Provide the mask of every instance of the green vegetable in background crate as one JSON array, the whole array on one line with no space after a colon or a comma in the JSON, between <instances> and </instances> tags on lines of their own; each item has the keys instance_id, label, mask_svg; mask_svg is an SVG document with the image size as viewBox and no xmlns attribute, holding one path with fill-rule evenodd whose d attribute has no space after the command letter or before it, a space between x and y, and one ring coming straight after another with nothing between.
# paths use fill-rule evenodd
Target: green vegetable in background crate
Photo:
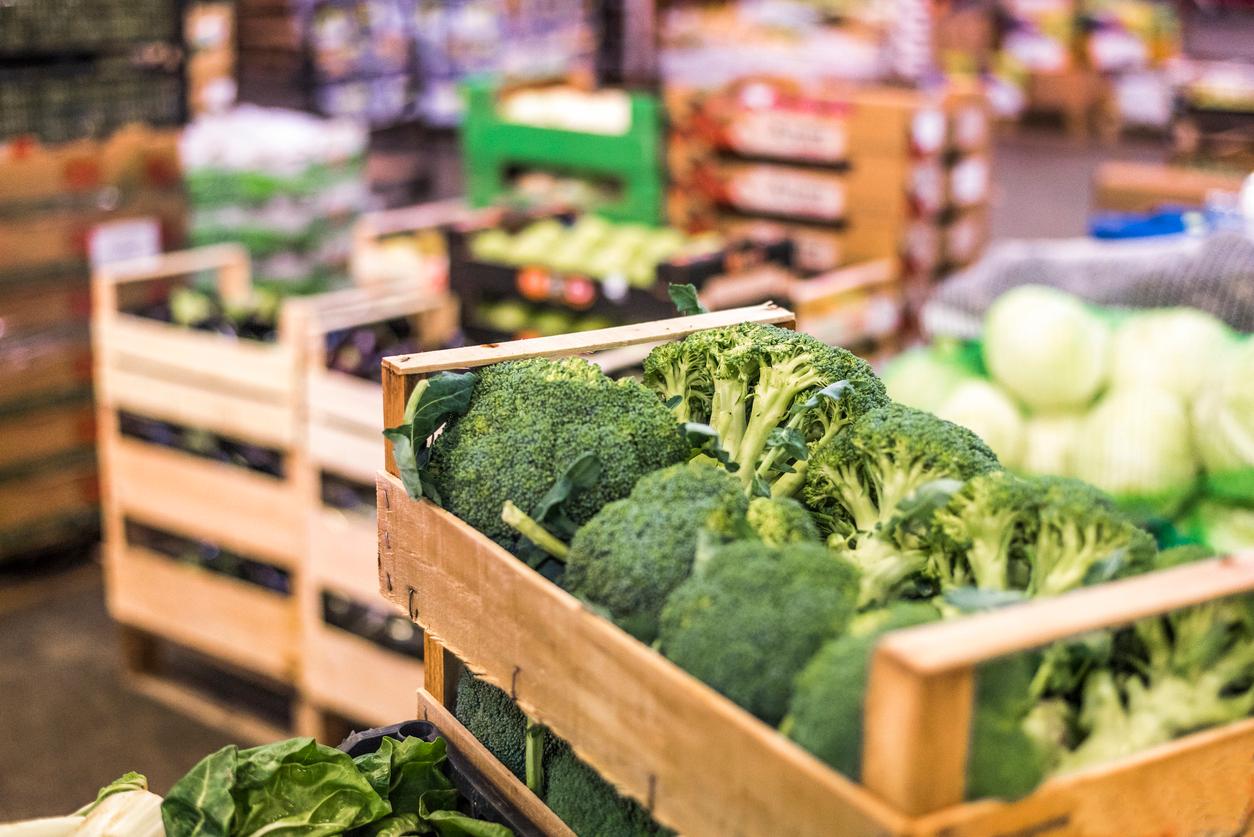
<instances>
[{"instance_id":1,"label":"green vegetable in background crate","mask_svg":"<svg viewBox=\"0 0 1254 837\"><path fill-rule=\"evenodd\" d=\"M935 412L937 416L972 430L986 442L1005 467L1016 468L1021 466L1026 441L1024 420L1017 404L997 387L985 381L971 378L959 384Z\"/></svg>"},{"instance_id":2,"label":"green vegetable in background crate","mask_svg":"<svg viewBox=\"0 0 1254 837\"><path fill-rule=\"evenodd\" d=\"M994 380L1032 410L1053 410L1083 407L1092 401L1105 383L1108 375L1110 334L1107 325L1080 300L1051 288L1027 285L1001 295L989 310L984 323L984 360Z\"/></svg>"},{"instance_id":3,"label":"green vegetable in background crate","mask_svg":"<svg viewBox=\"0 0 1254 837\"><path fill-rule=\"evenodd\" d=\"M1220 360L1206 388L1199 393L1192 412L1194 439L1200 458L1207 472L1207 488L1213 495L1254 504L1254 338L1247 338Z\"/></svg>"},{"instance_id":4,"label":"green vegetable in background crate","mask_svg":"<svg viewBox=\"0 0 1254 837\"><path fill-rule=\"evenodd\" d=\"M1189 308L1151 309L1133 314L1117 325L1112 346L1111 381L1118 387L1137 385L1161 387L1187 400L1208 388L1208 371L1231 349L1235 337L1227 326L1209 314Z\"/></svg>"}]
</instances>

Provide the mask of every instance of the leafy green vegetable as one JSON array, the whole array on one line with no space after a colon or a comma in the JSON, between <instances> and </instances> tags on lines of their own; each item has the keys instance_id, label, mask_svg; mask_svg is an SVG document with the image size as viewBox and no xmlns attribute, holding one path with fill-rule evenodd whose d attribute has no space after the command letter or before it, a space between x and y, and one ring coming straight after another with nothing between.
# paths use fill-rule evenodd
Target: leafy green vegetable
<instances>
[{"instance_id":1,"label":"leafy green vegetable","mask_svg":"<svg viewBox=\"0 0 1254 837\"><path fill-rule=\"evenodd\" d=\"M383 430L384 435L393 445L393 456L408 494L416 500L425 496L438 504L442 502L426 471L430 456L429 440L433 433L453 417L463 415L469 407L477 376L473 373L442 372L418 381L408 400L401 425Z\"/></svg>"},{"instance_id":2,"label":"leafy green vegetable","mask_svg":"<svg viewBox=\"0 0 1254 837\"><path fill-rule=\"evenodd\" d=\"M700 302L697 290L693 284L677 284L673 283L668 286L668 294L678 313L682 316L688 316L705 313L709 310Z\"/></svg>"}]
</instances>

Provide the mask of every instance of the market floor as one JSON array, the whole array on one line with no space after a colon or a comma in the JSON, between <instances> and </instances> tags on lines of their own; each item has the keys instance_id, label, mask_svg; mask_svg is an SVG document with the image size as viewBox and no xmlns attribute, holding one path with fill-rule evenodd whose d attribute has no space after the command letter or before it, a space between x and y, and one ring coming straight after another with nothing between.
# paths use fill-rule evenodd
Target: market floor
<instances>
[{"instance_id":1,"label":"market floor","mask_svg":"<svg viewBox=\"0 0 1254 837\"><path fill-rule=\"evenodd\" d=\"M105 611L98 564L81 563L36 579L17 580L0 573L0 821L68 812L92 798L97 788L129 769L146 773L154 790L162 793L201 757L227 743L229 737L126 690L122 676L115 630ZM1163 159L1163 144L1140 141L1109 147L1079 145L1056 132L1027 130L999 141L994 160L993 231L994 238L1083 235L1091 200L1091 175L1099 162L1106 159Z\"/></svg>"},{"instance_id":2,"label":"market floor","mask_svg":"<svg viewBox=\"0 0 1254 837\"><path fill-rule=\"evenodd\" d=\"M130 769L145 773L155 791L163 792L203 756L229 742L228 737L127 690L122 679L115 630L105 611L99 565L80 561L58 571L34 578L0 575L0 822L21 818L68 813L93 798L98 788Z\"/></svg>"}]
</instances>

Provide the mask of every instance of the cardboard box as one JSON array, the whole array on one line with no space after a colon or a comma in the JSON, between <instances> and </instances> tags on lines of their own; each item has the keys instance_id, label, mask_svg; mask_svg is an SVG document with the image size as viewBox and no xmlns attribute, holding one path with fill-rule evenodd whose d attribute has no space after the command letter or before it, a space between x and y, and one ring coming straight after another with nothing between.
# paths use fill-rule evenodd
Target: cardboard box
<instances>
[{"instance_id":1,"label":"cardboard box","mask_svg":"<svg viewBox=\"0 0 1254 837\"><path fill-rule=\"evenodd\" d=\"M56 199L63 206L68 195L83 206L115 206L121 197L140 190L177 188L181 179L177 132L129 125L105 141L85 140L51 146L43 146L22 141L0 145L0 206L19 206L23 209Z\"/></svg>"}]
</instances>

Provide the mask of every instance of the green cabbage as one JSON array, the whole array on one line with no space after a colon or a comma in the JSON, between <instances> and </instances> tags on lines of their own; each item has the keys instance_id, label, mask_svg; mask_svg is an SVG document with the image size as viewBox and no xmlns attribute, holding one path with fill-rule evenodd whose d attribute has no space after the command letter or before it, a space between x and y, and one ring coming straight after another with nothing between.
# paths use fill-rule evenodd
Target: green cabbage
<instances>
[{"instance_id":1,"label":"green cabbage","mask_svg":"<svg viewBox=\"0 0 1254 837\"><path fill-rule=\"evenodd\" d=\"M930 412L936 412L948 399L955 388L972 377L969 372L951 360L943 356L933 347L910 349L893 359L885 369L883 379L889 396L892 400L905 405Z\"/></svg>"},{"instance_id":2,"label":"green cabbage","mask_svg":"<svg viewBox=\"0 0 1254 837\"><path fill-rule=\"evenodd\" d=\"M1193 406L1194 440L1201 460L1207 472L1207 487L1212 494L1238 500L1254 501L1254 339L1247 339L1236 349L1228 353L1207 388L1200 392Z\"/></svg>"},{"instance_id":3,"label":"green cabbage","mask_svg":"<svg viewBox=\"0 0 1254 837\"><path fill-rule=\"evenodd\" d=\"M1207 376L1203 373L1228 351L1233 341L1233 335L1226 325L1208 313L1188 308L1164 308L1134 314L1116 329L1112 345L1111 378L1115 386L1148 385L1161 387L1189 400L1206 385Z\"/></svg>"},{"instance_id":4,"label":"green cabbage","mask_svg":"<svg viewBox=\"0 0 1254 837\"><path fill-rule=\"evenodd\" d=\"M1198 467L1193 447L1188 413L1181 399L1168 391L1154 387L1133 387L1108 393L1083 419L1076 434L1069 463L1070 474L1110 493L1134 514L1148 518L1172 516L1194 490Z\"/></svg>"},{"instance_id":5,"label":"green cabbage","mask_svg":"<svg viewBox=\"0 0 1254 837\"><path fill-rule=\"evenodd\" d=\"M984 358L991 375L1000 385L1033 411L1075 409L1088 405L1098 393L1107 379L1110 337L1106 324L1078 299L1049 287L1026 285L1002 294L989 309L984 324Z\"/></svg>"},{"instance_id":6,"label":"green cabbage","mask_svg":"<svg viewBox=\"0 0 1254 837\"><path fill-rule=\"evenodd\" d=\"M1201 540L1221 554L1229 554L1254 549L1254 509L1207 500L1198 504L1192 515L1192 535Z\"/></svg>"},{"instance_id":7,"label":"green cabbage","mask_svg":"<svg viewBox=\"0 0 1254 837\"><path fill-rule=\"evenodd\" d=\"M940 417L965 427L977 434L994 452L1004 467L1018 468L1023 453L1025 438L1024 420L1017 405L1001 389L986 381L971 379L959 385L936 413Z\"/></svg>"},{"instance_id":8,"label":"green cabbage","mask_svg":"<svg viewBox=\"0 0 1254 837\"><path fill-rule=\"evenodd\" d=\"M1020 467L1027 474L1041 475L1070 476L1070 454L1081 419L1081 415L1070 413L1046 414L1031 416L1025 424L1025 445Z\"/></svg>"}]
</instances>

